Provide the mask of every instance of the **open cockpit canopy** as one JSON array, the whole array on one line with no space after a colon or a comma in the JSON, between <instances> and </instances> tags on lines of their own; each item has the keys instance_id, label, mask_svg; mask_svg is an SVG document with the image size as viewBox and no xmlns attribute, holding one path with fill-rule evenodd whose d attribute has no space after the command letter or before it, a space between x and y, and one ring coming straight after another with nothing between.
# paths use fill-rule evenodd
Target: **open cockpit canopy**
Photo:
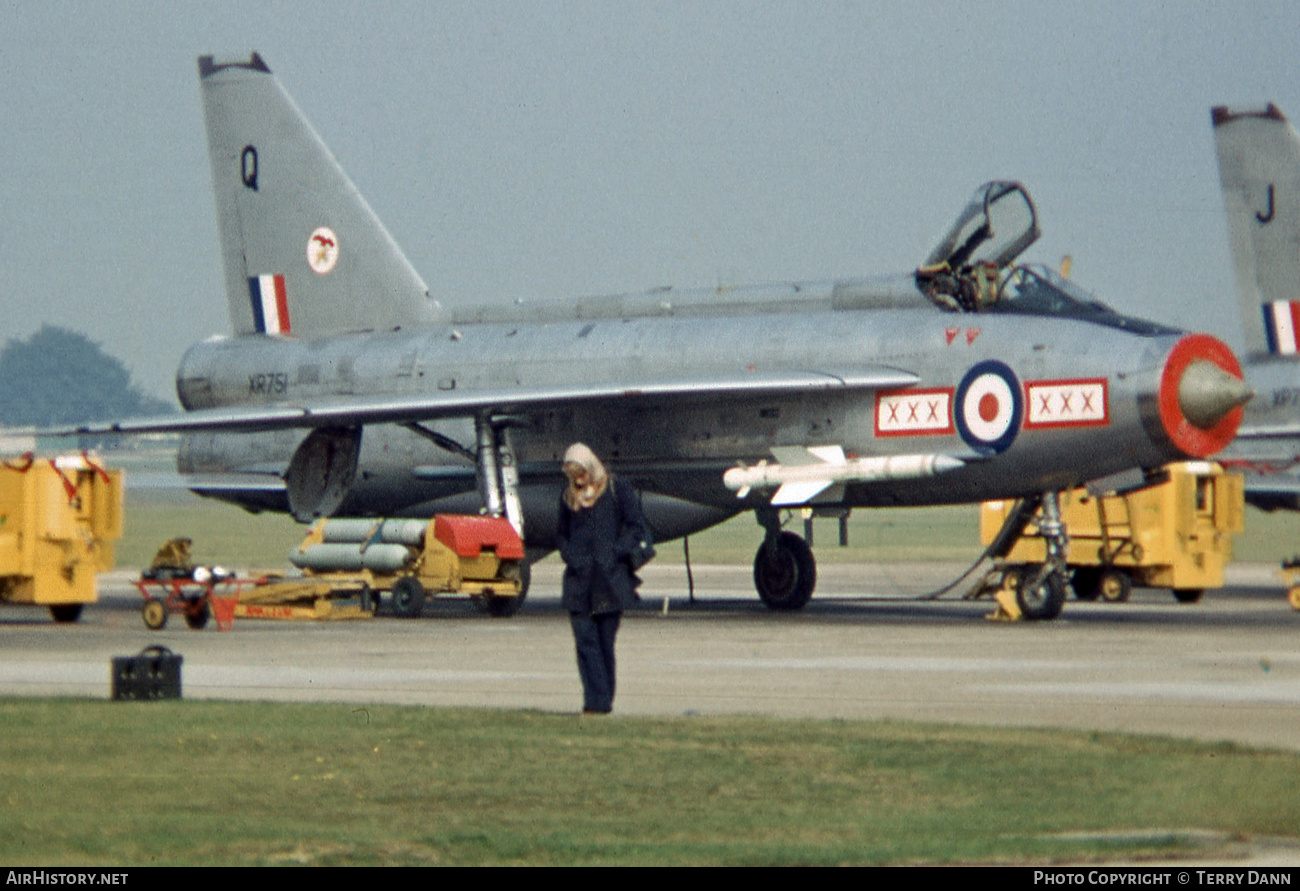
<instances>
[{"instance_id":1,"label":"open cockpit canopy","mask_svg":"<svg viewBox=\"0 0 1300 891\"><path fill-rule=\"evenodd\" d=\"M1040 236L1035 207L1022 183L1008 181L991 181L979 187L944 237L922 265L922 270L945 265L953 271L988 263L999 269L1008 265Z\"/></svg>"},{"instance_id":2,"label":"open cockpit canopy","mask_svg":"<svg viewBox=\"0 0 1300 891\"><path fill-rule=\"evenodd\" d=\"M931 300L948 309L964 311L977 311L997 300L1001 272L1041 235L1033 202L1020 182L992 181L981 186L958 216L953 225L915 273L917 285Z\"/></svg>"},{"instance_id":3,"label":"open cockpit canopy","mask_svg":"<svg viewBox=\"0 0 1300 891\"><path fill-rule=\"evenodd\" d=\"M991 312L1078 319L1147 335L1173 332L1170 328L1140 319L1121 315L1066 278L1045 266L1012 264L1040 235L1034 203L1021 183L1010 181L992 181L980 186L946 234L915 273L916 286L934 303L952 312Z\"/></svg>"}]
</instances>

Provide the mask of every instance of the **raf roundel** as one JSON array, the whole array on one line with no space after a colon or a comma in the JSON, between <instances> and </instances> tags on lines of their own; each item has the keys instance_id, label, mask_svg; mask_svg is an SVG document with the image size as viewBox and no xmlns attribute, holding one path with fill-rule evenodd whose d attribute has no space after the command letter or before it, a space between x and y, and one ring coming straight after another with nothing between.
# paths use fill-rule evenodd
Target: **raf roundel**
<instances>
[{"instance_id":1,"label":"raf roundel","mask_svg":"<svg viewBox=\"0 0 1300 891\"><path fill-rule=\"evenodd\" d=\"M993 360L988 360L975 365L965 374L956 391L955 398L956 407L955 420L958 433L967 444L978 451L988 453L999 453L1009 448L1018 433L1023 415L1023 402L1020 385L1013 371L1006 364Z\"/></svg>"},{"instance_id":2,"label":"raf roundel","mask_svg":"<svg viewBox=\"0 0 1300 891\"><path fill-rule=\"evenodd\" d=\"M306 254L309 267L318 274L324 275L330 272L336 265L339 254L339 246L338 239L333 230L327 227L318 227L311 235L307 245Z\"/></svg>"}]
</instances>

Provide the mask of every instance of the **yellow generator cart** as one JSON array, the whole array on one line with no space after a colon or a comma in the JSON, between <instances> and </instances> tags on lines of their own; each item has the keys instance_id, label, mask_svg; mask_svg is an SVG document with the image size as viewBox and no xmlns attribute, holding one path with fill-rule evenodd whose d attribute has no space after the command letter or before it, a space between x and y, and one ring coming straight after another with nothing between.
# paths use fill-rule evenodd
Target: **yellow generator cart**
<instances>
[{"instance_id":1,"label":"yellow generator cart","mask_svg":"<svg viewBox=\"0 0 1300 891\"><path fill-rule=\"evenodd\" d=\"M1163 481L1132 491L1094 495L1082 488L1060 493L1061 513L1069 538L1068 563L1073 570L1073 587L1080 600L1127 601L1133 585L1170 588L1179 602L1198 602L1205 589L1223 587L1225 568L1232 556L1232 537L1244 529L1244 488L1242 478L1208 462L1186 462L1165 467ZM1004 559L1003 570L1012 576L1045 561L1046 548L1034 518ZM993 541L1015 502L985 502L981 512L981 537L985 545Z\"/></svg>"},{"instance_id":2,"label":"yellow generator cart","mask_svg":"<svg viewBox=\"0 0 1300 891\"><path fill-rule=\"evenodd\" d=\"M83 454L41 460L29 455L0 464L0 601L47 606L56 622L73 622L79 618L84 604L96 601L96 573L112 569L115 560L114 543L122 534L122 472L107 470Z\"/></svg>"}]
</instances>

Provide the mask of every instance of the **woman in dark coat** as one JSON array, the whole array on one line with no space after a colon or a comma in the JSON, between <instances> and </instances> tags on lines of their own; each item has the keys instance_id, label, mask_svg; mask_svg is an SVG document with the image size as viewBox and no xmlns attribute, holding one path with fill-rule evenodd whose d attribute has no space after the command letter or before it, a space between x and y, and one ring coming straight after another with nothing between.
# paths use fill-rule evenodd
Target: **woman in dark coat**
<instances>
[{"instance_id":1,"label":"woman in dark coat","mask_svg":"<svg viewBox=\"0 0 1300 891\"><path fill-rule=\"evenodd\" d=\"M569 613L575 639L578 667L584 690L584 713L611 713L615 687L615 640L623 610L637 602L633 560L639 565L653 552L650 533L634 489L613 479L589 447L577 442L566 451L562 468L569 481L560 502L557 532L558 549L566 566L562 586L562 604Z\"/></svg>"}]
</instances>

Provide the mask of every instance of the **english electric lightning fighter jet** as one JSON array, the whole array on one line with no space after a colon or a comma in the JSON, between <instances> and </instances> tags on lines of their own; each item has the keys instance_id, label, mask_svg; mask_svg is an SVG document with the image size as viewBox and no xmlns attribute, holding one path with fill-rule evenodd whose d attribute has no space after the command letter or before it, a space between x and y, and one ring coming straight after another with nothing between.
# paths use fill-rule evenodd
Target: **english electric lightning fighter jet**
<instances>
[{"instance_id":1,"label":"english electric lightning fighter jet","mask_svg":"<svg viewBox=\"0 0 1300 891\"><path fill-rule=\"evenodd\" d=\"M1213 108L1211 115L1227 216L1239 305L1247 349L1246 376L1260 397L1249 406L1236 440L1219 458L1225 465L1245 471L1246 501L1266 510L1300 510L1300 137L1277 106L1270 104L1263 108L1247 109Z\"/></svg>"},{"instance_id":2,"label":"english electric lightning fighter jet","mask_svg":"<svg viewBox=\"0 0 1300 891\"><path fill-rule=\"evenodd\" d=\"M1120 315L1046 270L1011 265L1039 233L1033 202L1019 183L993 182L979 188L948 234L917 270L893 277L690 292L667 289L551 304L469 308L440 306L261 58L222 64L205 55L199 65L233 336L212 338L189 349L176 376L184 417L82 428L84 432L181 431L178 466L193 490L255 509L287 510L302 521L325 515L430 516L437 512L489 512L511 518L534 555L552 548L564 450L572 441L585 441L641 493L646 513L661 540L686 535L751 510L765 533L753 566L757 591L773 609L797 609L813 594L816 563L805 540L781 527L788 509L945 504L1047 494L1126 470L1216 453L1232 438L1249 394L1232 351L1217 340ZM1062 564L1021 585L1026 614L1049 619L1059 612L1066 585Z\"/></svg>"}]
</instances>

